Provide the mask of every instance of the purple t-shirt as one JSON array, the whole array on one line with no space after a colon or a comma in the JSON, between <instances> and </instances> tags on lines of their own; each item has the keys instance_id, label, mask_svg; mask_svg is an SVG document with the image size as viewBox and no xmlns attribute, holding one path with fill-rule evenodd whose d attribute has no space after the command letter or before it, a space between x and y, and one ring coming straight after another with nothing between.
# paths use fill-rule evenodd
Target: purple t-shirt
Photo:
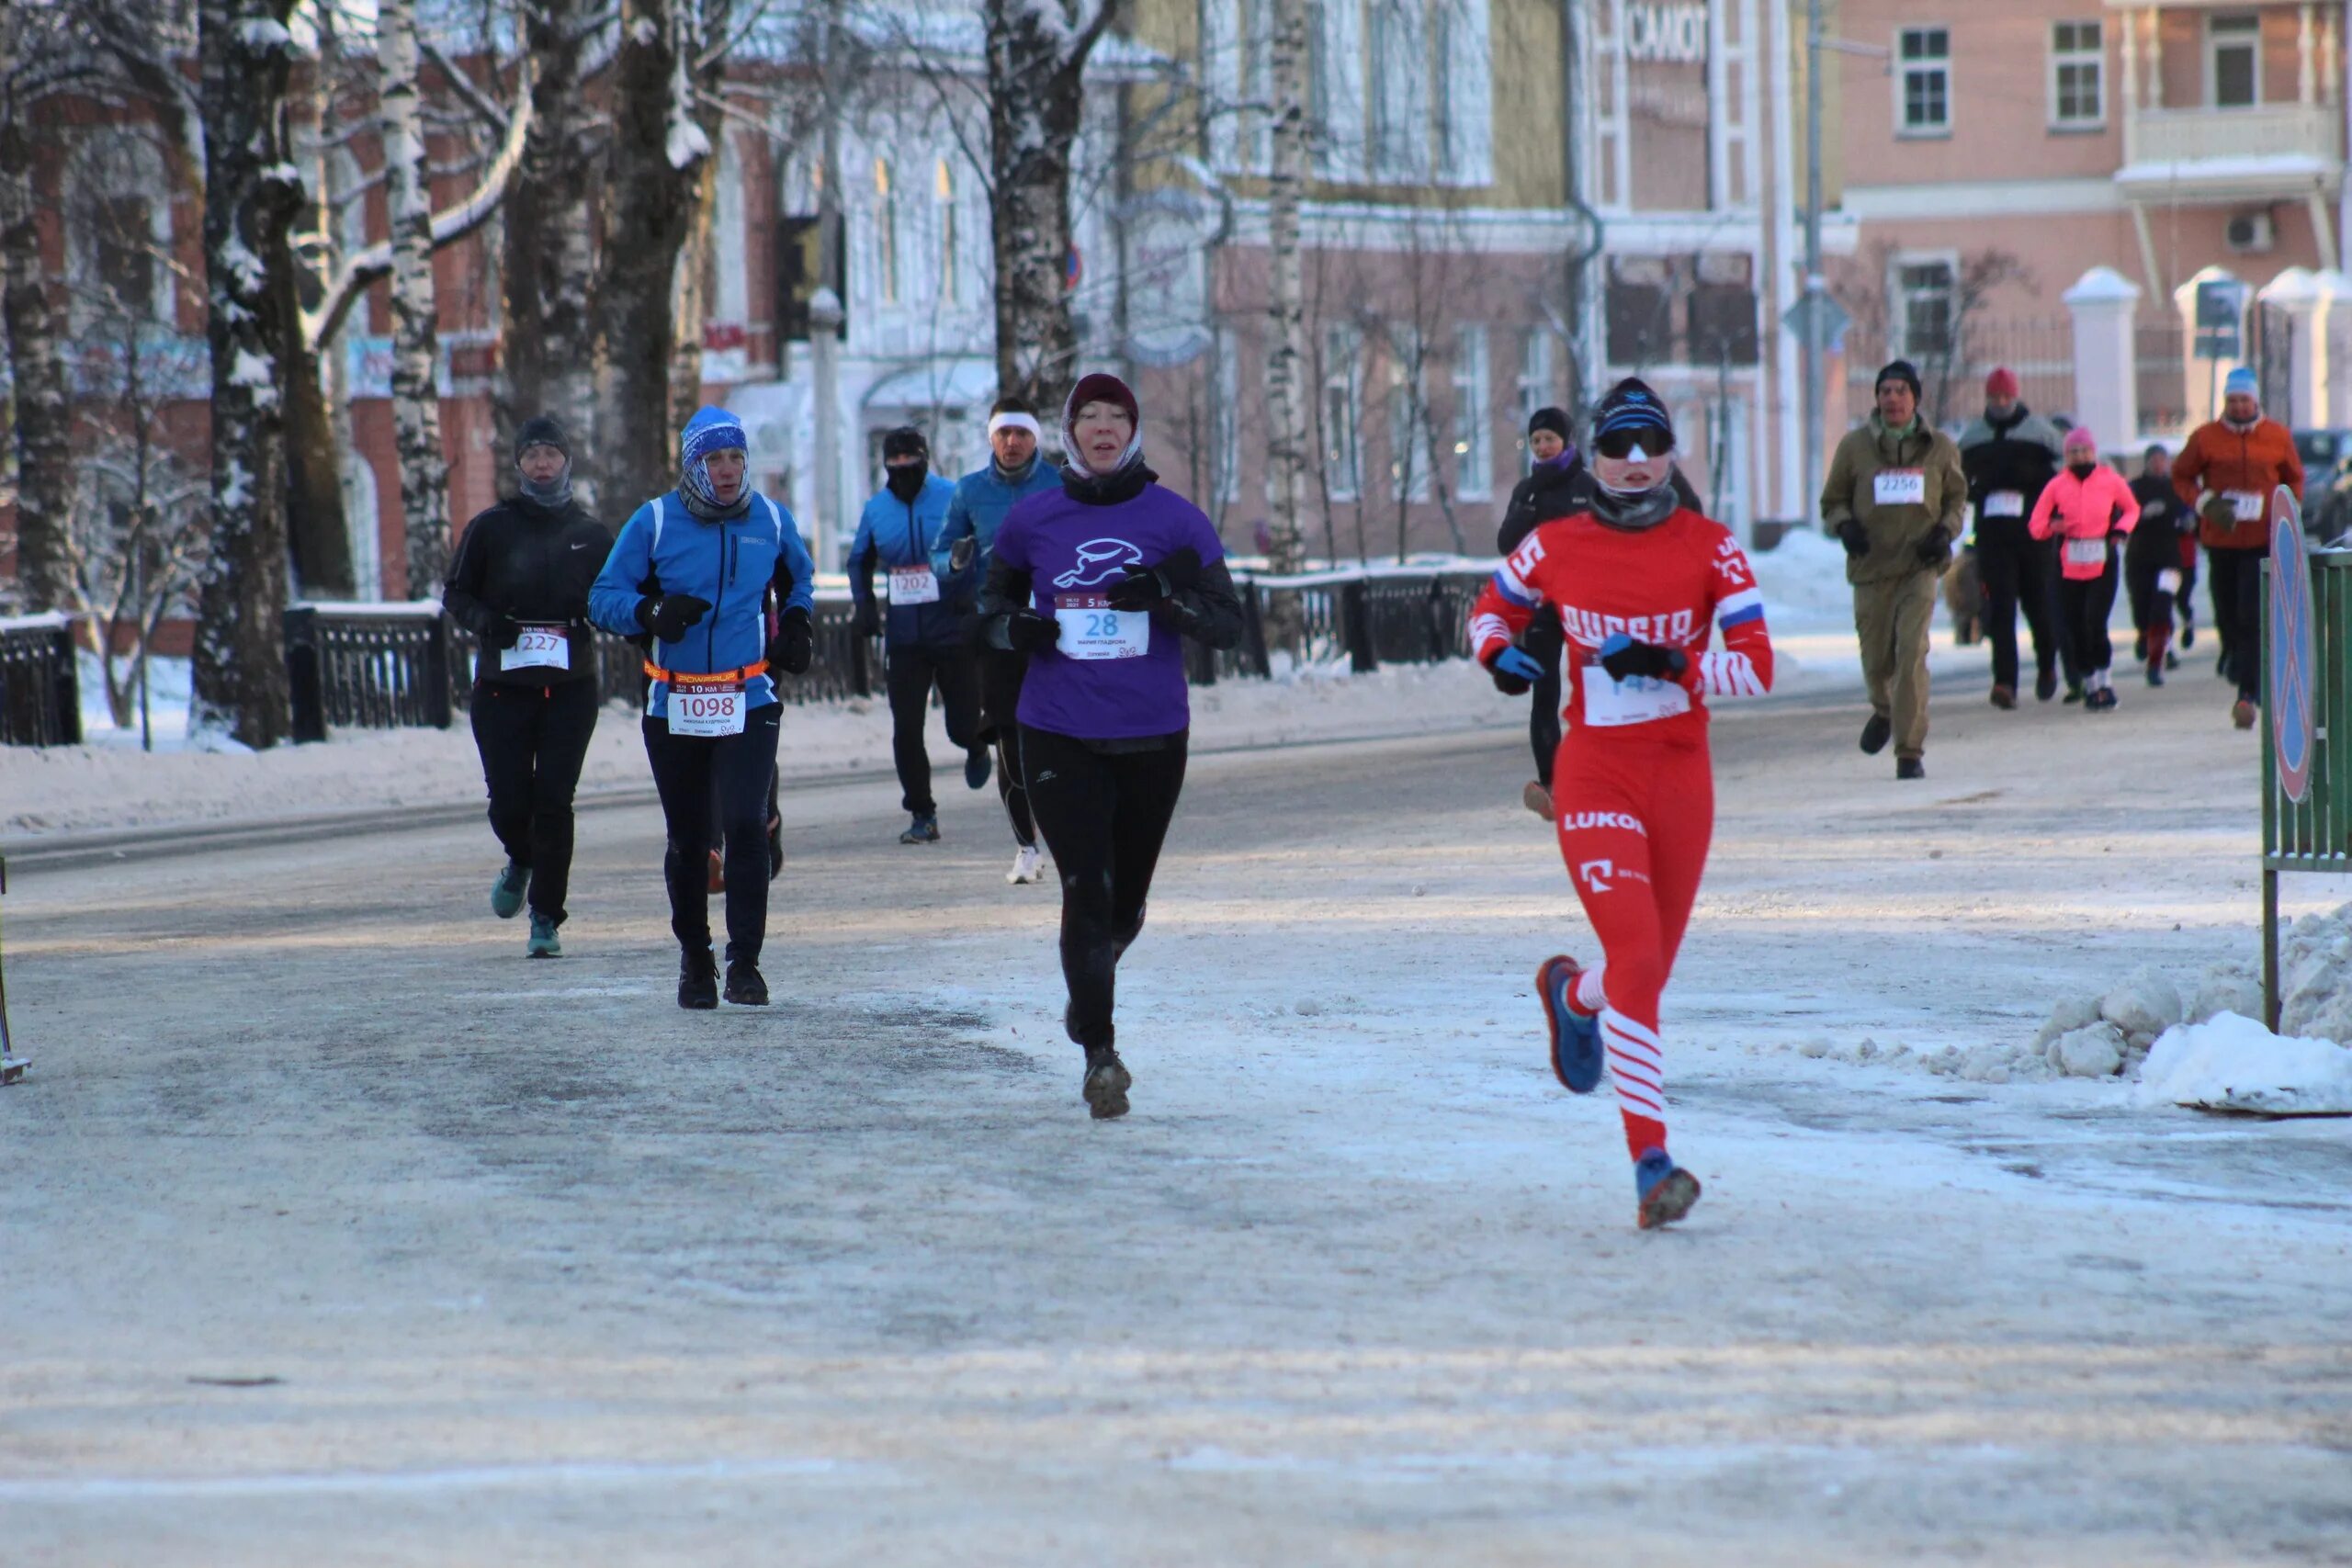
<instances>
[{"instance_id":1,"label":"purple t-shirt","mask_svg":"<svg viewBox=\"0 0 2352 1568\"><path fill-rule=\"evenodd\" d=\"M1061 623L1060 645L1031 655L1018 711L1020 723L1086 739L1124 739L1168 734L1189 728L1189 701L1178 632L1146 612L1114 612L1102 597L1130 562L1154 567L1181 547L1192 547L1204 566L1224 558L1223 547L1206 516L1191 502L1155 483L1124 502L1087 505L1057 490L1023 499L1009 512L996 537L995 558L1031 576L1033 609Z\"/></svg>"}]
</instances>

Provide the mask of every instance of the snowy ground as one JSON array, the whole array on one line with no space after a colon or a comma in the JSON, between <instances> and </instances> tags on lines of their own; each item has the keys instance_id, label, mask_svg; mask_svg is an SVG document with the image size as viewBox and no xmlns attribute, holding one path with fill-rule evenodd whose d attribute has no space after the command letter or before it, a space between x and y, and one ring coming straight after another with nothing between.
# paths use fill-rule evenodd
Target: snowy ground
<instances>
[{"instance_id":1,"label":"snowy ground","mask_svg":"<svg viewBox=\"0 0 2352 1568\"><path fill-rule=\"evenodd\" d=\"M2107 716L1939 695L1925 786L1854 750L1854 705L1810 698L1728 711L1716 728L1722 812L1713 866L1665 1018L1674 1143L1708 1189L1687 1227L1638 1235L1612 1107L1549 1082L1526 978L1548 951L1590 949L1545 828L1515 804L1527 762L1516 730L1230 754L1198 762L1121 999L1136 1113L1091 1124L1058 1029L1050 890L1006 888L992 799L955 793L936 850L901 850L881 790L792 790L766 1013L674 1010L651 808L619 801L585 814L567 960L534 965L481 905L495 852L475 822L16 874L7 903L10 1003L34 1076L0 1097L12 1200L0 1213L0 1538L10 1563L1101 1563L2191 1564L2352 1562L2349 1122L2222 1118L2140 1102L2124 1081L1976 1084L1803 1052L1811 1040L1933 1050L2030 1037L2052 1003L2145 963L2186 973L2253 950L2256 759L2200 651L2180 679ZM2313 878L2292 907L2334 904L2341 886Z\"/></svg>"}]
</instances>

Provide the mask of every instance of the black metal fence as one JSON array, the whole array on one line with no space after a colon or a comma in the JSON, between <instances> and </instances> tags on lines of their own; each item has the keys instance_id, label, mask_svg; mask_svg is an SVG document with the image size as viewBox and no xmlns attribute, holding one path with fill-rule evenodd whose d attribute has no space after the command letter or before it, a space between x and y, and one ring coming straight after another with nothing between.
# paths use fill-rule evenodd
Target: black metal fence
<instances>
[{"instance_id":1,"label":"black metal fence","mask_svg":"<svg viewBox=\"0 0 2352 1568\"><path fill-rule=\"evenodd\" d=\"M1356 672L1370 672L1385 663L1423 663L1468 655L1466 617L1488 574L1485 570L1355 569L1294 578L1236 575L1244 612L1244 638L1227 651L1186 644L1187 676L1197 685L1232 678L1267 678L1274 665L1269 630L1292 616L1302 628L1304 659L1314 663L1346 658ZM448 727L466 707L472 685L475 639L430 603L409 604L297 604L287 613L287 649L297 741L322 740L333 728ZM846 600L819 600L813 618L814 653L808 672L777 678L784 701L799 703L872 695L882 663L878 640L855 636L853 607ZM643 653L636 643L601 631L594 635L600 689L606 699L644 702Z\"/></svg>"},{"instance_id":2,"label":"black metal fence","mask_svg":"<svg viewBox=\"0 0 2352 1568\"><path fill-rule=\"evenodd\" d=\"M0 622L0 744L35 746L74 745L83 740L78 676L71 618L60 615L50 615Z\"/></svg>"}]
</instances>

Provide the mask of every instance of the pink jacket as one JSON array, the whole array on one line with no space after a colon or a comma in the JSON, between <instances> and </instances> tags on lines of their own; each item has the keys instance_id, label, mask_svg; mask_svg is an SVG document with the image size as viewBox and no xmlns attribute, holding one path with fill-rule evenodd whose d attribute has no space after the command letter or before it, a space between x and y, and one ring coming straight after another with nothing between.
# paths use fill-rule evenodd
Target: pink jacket
<instances>
[{"instance_id":1,"label":"pink jacket","mask_svg":"<svg viewBox=\"0 0 2352 1568\"><path fill-rule=\"evenodd\" d=\"M2127 483L2116 470L2103 463L2095 468L2087 479L2077 479L2070 470L2063 470L2044 487L2028 525L2034 538L2063 537L2062 569L2064 578L2077 581L2099 578L2109 564L2109 535L2129 533L2137 521L2139 506Z\"/></svg>"}]
</instances>

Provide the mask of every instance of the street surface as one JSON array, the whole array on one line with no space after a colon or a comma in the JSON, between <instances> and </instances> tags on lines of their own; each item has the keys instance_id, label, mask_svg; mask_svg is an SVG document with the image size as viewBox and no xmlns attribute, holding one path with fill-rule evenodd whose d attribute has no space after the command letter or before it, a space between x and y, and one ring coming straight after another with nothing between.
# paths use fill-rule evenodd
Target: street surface
<instances>
[{"instance_id":1,"label":"street surface","mask_svg":"<svg viewBox=\"0 0 2352 1568\"><path fill-rule=\"evenodd\" d=\"M526 963L523 927L486 914L495 846L478 822L16 873L5 908L9 1004L33 1076L0 1095L0 1562L25 1564L1182 1563L2071 1564L2352 1562L2352 1122L2228 1120L2131 1109L2121 1084L1984 1086L1798 1055L1808 1037L1932 1048L2030 1036L2052 1000L2154 961L2183 979L2256 946L2256 758L2201 649L2164 693L2120 680L2121 712L1990 711L1974 682L1939 693L1925 786L1854 750L1860 708L1811 699L1724 713L1715 855L1663 1022L1673 1145L1707 1190L1685 1227L1642 1235L1611 1096L1567 1097L1546 1072L1529 976L1550 951L1593 952L1547 829L1518 807L1524 744L1502 731L1199 759L1120 998L1136 1113L1091 1123L1060 1030L1051 888L1010 888L994 791L945 800L943 845L900 848L895 790L878 779L793 792L765 969L779 1006L681 1014L650 805L584 814L564 961ZM2352 889L2313 881L2294 907L2328 907Z\"/></svg>"}]
</instances>

